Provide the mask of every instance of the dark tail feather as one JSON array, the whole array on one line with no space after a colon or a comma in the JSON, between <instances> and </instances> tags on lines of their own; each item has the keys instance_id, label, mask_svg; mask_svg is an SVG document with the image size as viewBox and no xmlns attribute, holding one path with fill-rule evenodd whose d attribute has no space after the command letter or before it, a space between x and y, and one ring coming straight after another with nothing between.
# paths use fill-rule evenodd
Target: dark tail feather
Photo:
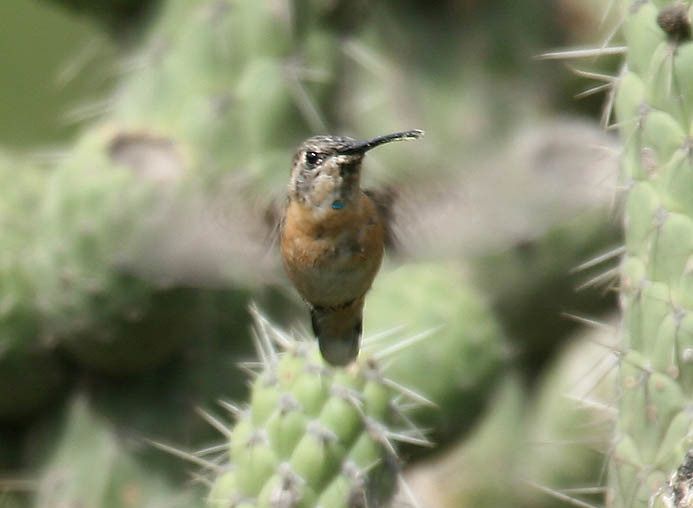
<instances>
[{"instance_id":1,"label":"dark tail feather","mask_svg":"<svg viewBox=\"0 0 693 508\"><path fill-rule=\"evenodd\" d=\"M360 339L362 332L362 309L363 305L362 301L341 309L317 308L311 308L311 322L314 333L318 340L322 356L330 364L336 366L344 366L355 360L359 353Z\"/></svg>"}]
</instances>

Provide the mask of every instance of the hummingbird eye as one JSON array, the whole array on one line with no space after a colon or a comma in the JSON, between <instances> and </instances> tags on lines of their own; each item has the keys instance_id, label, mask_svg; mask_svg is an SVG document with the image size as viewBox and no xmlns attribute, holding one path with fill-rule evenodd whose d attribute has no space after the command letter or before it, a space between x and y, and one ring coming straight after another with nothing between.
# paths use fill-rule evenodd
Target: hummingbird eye
<instances>
[{"instance_id":1,"label":"hummingbird eye","mask_svg":"<svg viewBox=\"0 0 693 508\"><path fill-rule=\"evenodd\" d=\"M313 168L321 162L324 156L318 152L310 151L305 153L305 161L307 166L311 169Z\"/></svg>"}]
</instances>

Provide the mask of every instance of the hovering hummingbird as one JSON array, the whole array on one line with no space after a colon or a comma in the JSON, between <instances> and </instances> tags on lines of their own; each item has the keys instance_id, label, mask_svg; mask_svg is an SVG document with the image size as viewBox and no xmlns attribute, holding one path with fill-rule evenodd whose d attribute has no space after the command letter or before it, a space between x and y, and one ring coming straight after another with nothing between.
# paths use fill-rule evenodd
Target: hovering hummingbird
<instances>
[{"instance_id":1,"label":"hovering hummingbird","mask_svg":"<svg viewBox=\"0 0 693 508\"><path fill-rule=\"evenodd\" d=\"M318 340L322 357L332 365L341 366L347 365L357 357L362 329L362 314L365 297L381 265L389 226L382 208L373 198L373 194L361 189L360 182L362 163L366 152L378 146L395 141L417 139L423 137L423 131L413 130L380 136L363 141L337 136L313 136L300 145L293 159L287 200L280 224L280 246L284 266L289 278L309 307L313 331Z\"/></svg>"}]
</instances>

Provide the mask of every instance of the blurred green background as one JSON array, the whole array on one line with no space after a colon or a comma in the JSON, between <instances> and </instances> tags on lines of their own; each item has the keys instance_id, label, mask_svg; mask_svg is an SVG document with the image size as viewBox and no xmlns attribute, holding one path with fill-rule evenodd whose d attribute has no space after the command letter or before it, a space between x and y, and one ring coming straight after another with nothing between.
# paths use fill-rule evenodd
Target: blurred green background
<instances>
[{"instance_id":1,"label":"blurred green background","mask_svg":"<svg viewBox=\"0 0 693 508\"><path fill-rule=\"evenodd\" d=\"M396 187L399 197L393 211L401 245L387 260L366 305L365 336L406 324L405 335L444 324L443 331L396 356L387 374L439 403L439 409L416 410L413 417L437 443L432 450L403 449L409 480L423 507L568 506L551 493L588 485L595 490L570 494L598 503L607 441L605 421L571 399L608 399L609 359L593 342L611 340L611 334L570 315L602 321L614 311L612 257L581 270L575 268L619 246L618 211L611 202L616 180L615 141L601 127L602 93L577 101L572 96L591 85L560 66L534 57L556 47L600 44L613 22L599 0L380 2L363 0L254 2L248 1L7 0L0 4L0 399L0 507L58 507L203 506L207 486L190 474L196 467L151 447L149 438L192 451L222 440L194 409L216 407L217 399L243 401L248 377L236 363L254 359L247 306L252 300L281 327L307 331L307 312L284 279L266 235L265 212L271 201L281 199L294 146L308 135L326 131L363 137L410 128L424 128L426 139L368 155L367 184ZM615 73L615 60L585 61L584 69Z\"/></svg>"},{"instance_id":2,"label":"blurred green background","mask_svg":"<svg viewBox=\"0 0 693 508\"><path fill-rule=\"evenodd\" d=\"M0 106L0 136L5 146L26 149L65 143L78 132L78 121L71 112L76 114L81 106L101 100L113 86L118 59L117 46L98 24L88 17L75 15L61 7L48 2L24 1L11 1L0 4L0 15L3 21L1 39L3 72L0 76L0 88L5 99Z\"/></svg>"}]
</instances>

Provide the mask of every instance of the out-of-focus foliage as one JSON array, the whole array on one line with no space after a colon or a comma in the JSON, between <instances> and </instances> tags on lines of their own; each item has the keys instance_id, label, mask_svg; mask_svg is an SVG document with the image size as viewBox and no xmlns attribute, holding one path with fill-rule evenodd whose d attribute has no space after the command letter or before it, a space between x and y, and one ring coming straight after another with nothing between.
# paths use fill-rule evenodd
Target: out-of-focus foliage
<instances>
[{"instance_id":1,"label":"out-of-focus foliage","mask_svg":"<svg viewBox=\"0 0 693 508\"><path fill-rule=\"evenodd\" d=\"M31 0L12 0L0 3L0 18L4 27L0 32L1 62L4 70L0 75L0 93L5 100L0 101L0 136L3 146L10 145L28 150L36 150L43 153L53 151L57 144L68 142L80 128L80 122L86 117L91 117L103 110L105 95L109 93L118 70L118 55L114 43L88 18L73 16L52 4Z\"/></svg>"},{"instance_id":2,"label":"out-of-focus foliage","mask_svg":"<svg viewBox=\"0 0 693 508\"><path fill-rule=\"evenodd\" d=\"M151 12L157 5L159 0L59 0L57 3L61 4L78 14L83 15L91 15L96 18L117 35L122 35L117 32L131 30L142 22L142 18Z\"/></svg>"}]
</instances>

